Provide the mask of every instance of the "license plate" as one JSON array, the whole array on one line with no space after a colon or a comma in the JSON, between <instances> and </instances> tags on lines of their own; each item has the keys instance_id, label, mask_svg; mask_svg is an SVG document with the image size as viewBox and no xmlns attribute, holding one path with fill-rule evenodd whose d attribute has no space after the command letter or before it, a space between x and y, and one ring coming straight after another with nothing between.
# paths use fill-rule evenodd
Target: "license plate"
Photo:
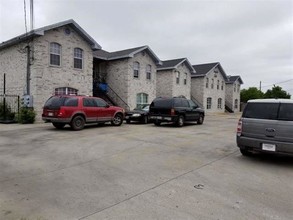
<instances>
[{"instance_id":1,"label":"license plate","mask_svg":"<svg viewBox=\"0 0 293 220\"><path fill-rule=\"evenodd\" d=\"M162 117L160 116L158 116L154 118L158 119L162 119Z\"/></svg>"},{"instance_id":2,"label":"license plate","mask_svg":"<svg viewBox=\"0 0 293 220\"><path fill-rule=\"evenodd\" d=\"M127 119L129 119L129 116L124 117Z\"/></svg>"},{"instance_id":3,"label":"license plate","mask_svg":"<svg viewBox=\"0 0 293 220\"><path fill-rule=\"evenodd\" d=\"M272 144L267 144L263 143L262 146L262 150L271 151L276 151L276 145Z\"/></svg>"},{"instance_id":4,"label":"license plate","mask_svg":"<svg viewBox=\"0 0 293 220\"><path fill-rule=\"evenodd\" d=\"M49 112L48 115L49 116L53 116L53 112Z\"/></svg>"}]
</instances>

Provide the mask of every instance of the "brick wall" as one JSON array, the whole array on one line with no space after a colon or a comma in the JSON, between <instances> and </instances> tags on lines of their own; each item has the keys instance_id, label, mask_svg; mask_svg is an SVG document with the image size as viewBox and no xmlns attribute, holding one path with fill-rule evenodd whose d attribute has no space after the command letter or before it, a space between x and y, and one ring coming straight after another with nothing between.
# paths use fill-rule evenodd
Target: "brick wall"
<instances>
[{"instance_id":1,"label":"brick wall","mask_svg":"<svg viewBox=\"0 0 293 220\"><path fill-rule=\"evenodd\" d=\"M46 100L53 94L55 89L59 87L71 87L77 89L80 94L92 95L92 68L93 58L91 48L85 40L77 33L72 29L70 35L66 35L64 31L65 26L45 32L45 35L35 38L32 45L34 49L34 59L31 66L31 95L33 95L34 103L34 107L37 113L37 120L41 119L42 108ZM0 58L1 70L7 74L7 92L20 95L24 94L26 90L26 53L21 52L26 45L22 43L0 51ZM61 45L61 67L49 66L49 46L51 42L55 42ZM81 48L83 51L83 70L73 69L74 48Z\"/></svg>"}]
</instances>

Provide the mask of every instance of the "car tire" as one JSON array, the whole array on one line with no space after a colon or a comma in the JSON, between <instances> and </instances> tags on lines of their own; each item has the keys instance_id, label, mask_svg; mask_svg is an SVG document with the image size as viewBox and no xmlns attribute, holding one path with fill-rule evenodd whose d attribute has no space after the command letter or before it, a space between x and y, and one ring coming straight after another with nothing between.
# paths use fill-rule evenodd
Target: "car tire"
<instances>
[{"instance_id":1,"label":"car tire","mask_svg":"<svg viewBox=\"0 0 293 220\"><path fill-rule=\"evenodd\" d=\"M252 152L245 149L241 149L240 147L240 151L243 156L247 156L248 157L253 155L253 153Z\"/></svg>"},{"instance_id":2,"label":"car tire","mask_svg":"<svg viewBox=\"0 0 293 220\"><path fill-rule=\"evenodd\" d=\"M52 123L55 128L58 129L63 129L65 125L65 123L54 122Z\"/></svg>"},{"instance_id":3,"label":"car tire","mask_svg":"<svg viewBox=\"0 0 293 220\"><path fill-rule=\"evenodd\" d=\"M148 116L144 116L142 122L144 123L142 124L147 124L149 120L148 121Z\"/></svg>"},{"instance_id":4,"label":"car tire","mask_svg":"<svg viewBox=\"0 0 293 220\"><path fill-rule=\"evenodd\" d=\"M75 116L72 120L70 124L71 128L76 131L81 130L83 129L85 124L85 120L83 116L79 115L77 116Z\"/></svg>"},{"instance_id":5,"label":"car tire","mask_svg":"<svg viewBox=\"0 0 293 220\"><path fill-rule=\"evenodd\" d=\"M154 120L154 125L159 126L161 125L161 122L157 120L155 122Z\"/></svg>"},{"instance_id":6,"label":"car tire","mask_svg":"<svg viewBox=\"0 0 293 220\"><path fill-rule=\"evenodd\" d=\"M184 120L185 122L184 117L185 116L181 115L178 117L177 124L178 127L182 127L184 124Z\"/></svg>"},{"instance_id":7,"label":"car tire","mask_svg":"<svg viewBox=\"0 0 293 220\"><path fill-rule=\"evenodd\" d=\"M199 125L203 124L204 118L205 117L201 114L199 117L198 121L197 119L197 124L201 124Z\"/></svg>"},{"instance_id":8,"label":"car tire","mask_svg":"<svg viewBox=\"0 0 293 220\"><path fill-rule=\"evenodd\" d=\"M118 113L114 116L114 117L112 121L111 122L112 125L116 126L120 126L123 122L123 118L122 114Z\"/></svg>"},{"instance_id":9,"label":"car tire","mask_svg":"<svg viewBox=\"0 0 293 220\"><path fill-rule=\"evenodd\" d=\"M131 121L128 119L126 121L127 124L130 124Z\"/></svg>"}]
</instances>

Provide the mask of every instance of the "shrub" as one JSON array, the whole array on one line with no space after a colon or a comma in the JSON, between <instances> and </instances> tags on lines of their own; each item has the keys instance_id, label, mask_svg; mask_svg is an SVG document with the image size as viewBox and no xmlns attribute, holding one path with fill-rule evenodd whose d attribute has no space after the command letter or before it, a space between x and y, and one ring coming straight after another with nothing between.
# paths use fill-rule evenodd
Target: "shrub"
<instances>
[{"instance_id":1,"label":"shrub","mask_svg":"<svg viewBox=\"0 0 293 220\"><path fill-rule=\"evenodd\" d=\"M36 113L33 108L22 107L19 112L18 121L19 123L26 124L30 124L35 122Z\"/></svg>"},{"instance_id":2,"label":"shrub","mask_svg":"<svg viewBox=\"0 0 293 220\"><path fill-rule=\"evenodd\" d=\"M4 106L4 102L0 102L0 119L13 120L15 116L15 113L12 112L11 108L7 102L6 101Z\"/></svg>"}]
</instances>

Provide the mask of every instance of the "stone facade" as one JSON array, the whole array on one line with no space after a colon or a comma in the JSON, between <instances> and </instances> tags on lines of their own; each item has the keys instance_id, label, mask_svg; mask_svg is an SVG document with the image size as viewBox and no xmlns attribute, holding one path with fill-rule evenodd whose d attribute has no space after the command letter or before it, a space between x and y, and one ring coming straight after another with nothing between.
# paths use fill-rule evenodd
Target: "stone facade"
<instances>
[{"instance_id":1,"label":"stone facade","mask_svg":"<svg viewBox=\"0 0 293 220\"><path fill-rule=\"evenodd\" d=\"M106 81L112 90L114 90L116 94L108 94L115 101L117 105L121 106L128 110L129 109L133 109L137 107L137 94L145 94L147 97L147 104L151 104L152 100L156 98L156 63L146 50L144 50L137 53L132 57L114 60L106 61L105 69L106 75ZM139 62L139 71L138 78L134 77L134 62ZM148 64L151 66L151 78L147 80L147 75L146 73ZM99 69L102 63L97 63L94 69ZM121 99L115 98L117 93ZM128 105L126 107L125 103Z\"/></svg>"},{"instance_id":2,"label":"stone facade","mask_svg":"<svg viewBox=\"0 0 293 220\"><path fill-rule=\"evenodd\" d=\"M235 112L239 112L240 110L240 98L241 84L239 80L238 80L233 83L226 84L226 104L231 110Z\"/></svg>"},{"instance_id":3,"label":"stone facade","mask_svg":"<svg viewBox=\"0 0 293 220\"><path fill-rule=\"evenodd\" d=\"M30 67L31 69L30 91L34 101L34 108L37 113L37 120L41 119L42 108L46 100L52 95L53 95L56 88L67 87L77 89L79 94L92 95L92 71L93 59L91 46L74 30L69 25L57 28L46 31L44 35L36 37L30 42L33 49L33 59ZM1 73L6 73L6 93L19 95L21 96L26 93L26 80L27 56L25 51L26 43L20 43L0 50L0 57ZM50 44L52 41L61 45L61 66L51 66L49 61L50 57ZM83 50L83 69L76 69L73 67L74 57L74 48L79 48ZM70 29L70 34L64 32L65 28Z\"/></svg>"},{"instance_id":4,"label":"stone facade","mask_svg":"<svg viewBox=\"0 0 293 220\"><path fill-rule=\"evenodd\" d=\"M169 97L184 96L188 99L190 99L191 89L191 74L190 69L186 66L185 62L181 64L175 69L171 70L163 70L157 71L157 96L160 97ZM176 79L178 72L179 74L179 83L177 83L177 79ZM186 80L186 85L185 82L185 78Z\"/></svg>"},{"instance_id":5,"label":"stone facade","mask_svg":"<svg viewBox=\"0 0 293 220\"><path fill-rule=\"evenodd\" d=\"M206 112L224 112L225 110L225 97L226 87L225 80L218 67L215 67L204 76L198 77L193 77L192 80L191 94L193 98L194 98L202 105Z\"/></svg>"}]
</instances>

